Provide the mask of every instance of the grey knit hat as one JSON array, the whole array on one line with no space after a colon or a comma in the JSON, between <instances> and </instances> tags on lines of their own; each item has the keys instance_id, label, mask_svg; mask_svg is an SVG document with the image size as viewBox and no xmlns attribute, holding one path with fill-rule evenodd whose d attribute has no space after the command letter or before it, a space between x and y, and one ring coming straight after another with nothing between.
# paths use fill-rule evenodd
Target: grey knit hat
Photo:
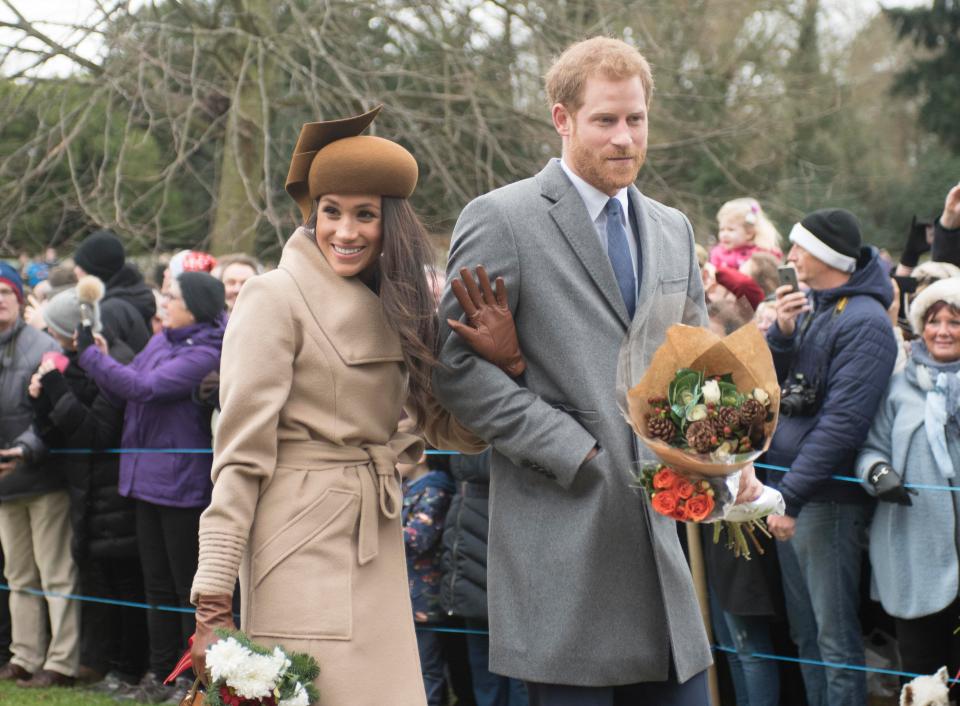
<instances>
[{"instance_id":1,"label":"grey knit hat","mask_svg":"<svg viewBox=\"0 0 960 706\"><path fill-rule=\"evenodd\" d=\"M104 286L100 280L92 276L86 276L80 280L77 286L61 292L48 301L43 311L43 317L49 329L66 338L72 338L83 320L82 303L90 304L92 328L95 333L101 332L102 328L100 313L99 300L103 297Z\"/></svg>"}]
</instances>

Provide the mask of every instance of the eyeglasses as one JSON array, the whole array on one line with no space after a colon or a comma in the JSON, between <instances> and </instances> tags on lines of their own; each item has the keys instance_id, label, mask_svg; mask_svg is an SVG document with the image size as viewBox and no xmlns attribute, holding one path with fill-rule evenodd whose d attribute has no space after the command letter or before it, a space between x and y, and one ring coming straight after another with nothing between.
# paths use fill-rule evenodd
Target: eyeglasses
<instances>
[{"instance_id":1,"label":"eyeglasses","mask_svg":"<svg viewBox=\"0 0 960 706\"><path fill-rule=\"evenodd\" d=\"M0 297L16 297L17 292L9 288L0 288Z\"/></svg>"}]
</instances>

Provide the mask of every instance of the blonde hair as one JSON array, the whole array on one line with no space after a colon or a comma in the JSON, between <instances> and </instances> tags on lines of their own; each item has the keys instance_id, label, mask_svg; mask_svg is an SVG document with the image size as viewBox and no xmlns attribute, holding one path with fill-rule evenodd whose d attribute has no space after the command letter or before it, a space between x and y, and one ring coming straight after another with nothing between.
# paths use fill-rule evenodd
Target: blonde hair
<instances>
[{"instance_id":1,"label":"blonde hair","mask_svg":"<svg viewBox=\"0 0 960 706\"><path fill-rule=\"evenodd\" d=\"M595 37L570 45L555 61L545 75L545 85L548 99L551 105L559 103L573 113L582 106L584 90L587 79L597 74L613 80L622 80L639 76L644 92L647 107L649 107L654 87L652 73L648 62L635 48L622 41L606 37Z\"/></svg>"},{"instance_id":2,"label":"blonde hair","mask_svg":"<svg viewBox=\"0 0 960 706\"><path fill-rule=\"evenodd\" d=\"M775 226L767 217L758 201L753 198L746 197L730 200L723 204L717 214L717 222L729 217L739 218L747 228L748 234L752 232L752 243L758 247L768 250L781 250L781 237Z\"/></svg>"}]
</instances>

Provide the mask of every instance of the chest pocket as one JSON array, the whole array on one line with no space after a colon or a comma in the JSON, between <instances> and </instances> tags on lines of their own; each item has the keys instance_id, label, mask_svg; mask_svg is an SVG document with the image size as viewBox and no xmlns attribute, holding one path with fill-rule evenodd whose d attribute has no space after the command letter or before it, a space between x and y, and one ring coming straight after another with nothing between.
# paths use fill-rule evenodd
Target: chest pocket
<instances>
[{"instance_id":1,"label":"chest pocket","mask_svg":"<svg viewBox=\"0 0 960 706\"><path fill-rule=\"evenodd\" d=\"M665 328L671 324L682 321L686 300L686 295L688 282L687 277L661 277L658 285L659 295L652 317L666 324Z\"/></svg>"}]
</instances>

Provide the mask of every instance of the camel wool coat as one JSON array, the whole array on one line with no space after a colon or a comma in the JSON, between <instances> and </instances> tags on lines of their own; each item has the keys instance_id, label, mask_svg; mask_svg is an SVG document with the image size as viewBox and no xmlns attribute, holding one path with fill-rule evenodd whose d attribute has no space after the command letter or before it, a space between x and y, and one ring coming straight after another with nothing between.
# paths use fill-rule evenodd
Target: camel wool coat
<instances>
[{"instance_id":1,"label":"camel wool coat","mask_svg":"<svg viewBox=\"0 0 960 706\"><path fill-rule=\"evenodd\" d=\"M330 268L309 230L301 228L286 243L278 269L247 282L227 326L221 365L221 414L215 446L212 501L201 518L199 563L191 594L231 594L239 571L242 599L242 629L257 643L311 653L320 665L318 706L424 706L425 700L408 586L399 511L403 508L397 461L415 462L424 449L420 438L397 430L407 396L407 378L399 338L387 323L377 295L356 278L341 278ZM425 436L437 447L477 452L486 445L436 406L422 426Z\"/></svg>"}]
</instances>

